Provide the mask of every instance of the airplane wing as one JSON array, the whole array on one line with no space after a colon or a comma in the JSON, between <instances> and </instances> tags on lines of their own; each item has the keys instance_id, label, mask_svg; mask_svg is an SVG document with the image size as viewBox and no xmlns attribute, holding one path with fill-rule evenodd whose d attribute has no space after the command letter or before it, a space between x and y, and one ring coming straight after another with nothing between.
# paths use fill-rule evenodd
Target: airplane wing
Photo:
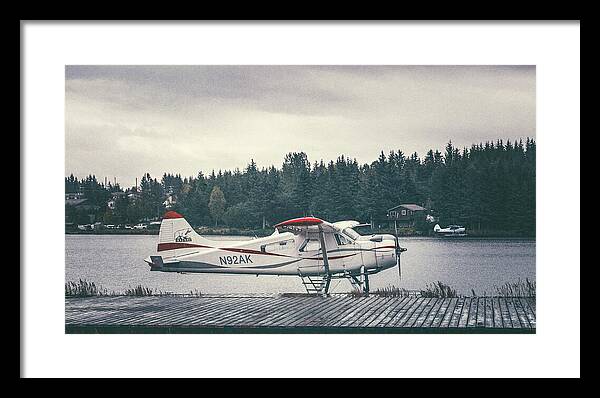
<instances>
[{"instance_id":1,"label":"airplane wing","mask_svg":"<svg viewBox=\"0 0 600 398\"><path fill-rule=\"evenodd\" d=\"M302 217L280 222L273 227L280 230L292 232L296 234L303 232L317 232L321 230L325 233L332 233L337 231L333 224L318 218L314 217Z\"/></svg>"},{"instance_id":2,"label":"airplane wing","mask_svg":"<svg viewBox=\"0 0 600 398\"><path fill-rule=\"evenodd\" d=\"M340 231L345 229L346 228L353 228L359 226L366 226L371 224L362 224L357 221L339 221L332 224Z\"/></svg>"}]
</instances>

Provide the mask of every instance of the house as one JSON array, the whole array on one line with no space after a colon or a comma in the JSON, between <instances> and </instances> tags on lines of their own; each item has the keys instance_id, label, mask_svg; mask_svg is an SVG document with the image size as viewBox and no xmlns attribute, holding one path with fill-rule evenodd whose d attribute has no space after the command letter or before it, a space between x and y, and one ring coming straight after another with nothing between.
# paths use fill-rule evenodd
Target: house
<instances>
[{"instance_id":1,"label":"house","mask_svg":"<svg viewBox=\"0 0 600 398\"><path fill-rule=\"evenodd\" d=\"M116 202L120 199L128 197L126 192L114 192L110 195L112 195L111 199L107 202L107 205L109 209L114 210L116 206Z\"/></svg>"},{"instance_id":2,"label":"house","mask_svg":"<svg viewBox=\"0 0 600 398\"><path fill-rule=\"evenodd\" d=\"M137 188L133 188L133 189L127 191L126 193L127 197L130 201L134 203L141 198L141 192L138 191Z\"/></svg>"},{"instance_id":3,"label":"house","mask_svg":"<svg viewBox=\"0 0 600 398\"><path fill-rule=\"evenodd\" d=\"M65 196L65 205L76 207L80 207L84 205L87 200L87 198L85 198L83 193L78 192L76 193L66 193Z\"/></svg>"},{"instance_id":4,"label":"house","mask_svg":"<svg viewBox=\"0 0 600 398\"><path fill-rule=\"evenodd\" d=\"M163 204L167 209L170 209L177 201L177 196L171 193L172 194L169 194Z\"/></svg>"},{"instance_id":5,"label":"house","mask_svg":"<svg viewBox=\"0 0 600 398\"><path fill-rule=\"evenodd\" d=\"M65 193L65 199L66 201L71 200L83 199L84 197L84 193L80 192L73 192L71 193Z\"/></svg>"},{"instance_id":6,"label":"house","mask_svg":"<svg viewBox=\"0 0 600 398\"><path fill-rule=\"evenodd\" d=\"M396 222L398 226L405 226L410 227L414 226L418 219L425 219L426 215L427 209L423 207L416 204L401 204L387 210L387 219L392 222Z\"/></svg>"}]
</instances>

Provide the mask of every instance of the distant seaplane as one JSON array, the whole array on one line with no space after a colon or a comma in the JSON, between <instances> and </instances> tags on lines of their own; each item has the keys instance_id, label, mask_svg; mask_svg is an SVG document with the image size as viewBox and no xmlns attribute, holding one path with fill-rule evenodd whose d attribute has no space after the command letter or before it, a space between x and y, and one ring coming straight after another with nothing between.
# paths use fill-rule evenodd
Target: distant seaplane
<instances>
[{"instance_id":1,"label":"distant seaplane","mask_svg":"<svg viewBox=\"0 0 600 398\"><path fill-rule=\"evenodd\" d=\"M157 250L158 254L147 257L144 261L149 264L152 271L187 273L206 273L272 275L292 275L300 277L308 293L328 294L331 280L335 278L347 278L356 289L369 293L369 275L397 266L401 277L400 256L407 248L400 247L397 235L385 234L361 235L352 229L362 225L356 221L343 221L331 223L315 217L304 217L288 220L275 225L273 234L267 237L236 241L213 241L200 236L181 215L173 211L168 211L161 221Z\"/></svg>"},{"instance_id":2,"label":"distant seaplane","mask_svg":"<svg viewBox=\"0 0 600 398\"><path fill-rule=\"evenodd\" d=\"M436 235L443 236L454 237L458 237L467 236L465 227L458 225L449 225L449 226L445 228L441 228L439 224L434 225L434 231Z\"/></svg>"}]
</instances>

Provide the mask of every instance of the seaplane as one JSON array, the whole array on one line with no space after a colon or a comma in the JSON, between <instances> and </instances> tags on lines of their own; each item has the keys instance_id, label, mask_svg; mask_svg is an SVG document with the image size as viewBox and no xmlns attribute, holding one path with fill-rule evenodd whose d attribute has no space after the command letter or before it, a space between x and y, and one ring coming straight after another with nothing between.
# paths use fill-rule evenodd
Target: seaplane
<instances>
[{"instance_id":1,"label":"seaplane","mask_svg":"<svg viewBox=\"0 0 600 398\"><path fill-rule=\"evenodd\" d=\"M296 276L301 278L307 293L328 295L332 279L346 278L356 290L369 294L369 276L396 266L401 279L400 255L407 249L400 246L397 234L383 234L361 235L352 228L364 225L356 221L341 221L331 223L316 217L302 217L280 222L274 226L274 231L270 236L236 241L220 241L210 240L198 234L180 213L169 211L163 216L160 227L156 255L151 255L144 259L151 271L187 273L202 273Z\"/></svg>"},{"instance_id":2,"label":"seaplane","mask_svg":"<svg viewBox=\"0 0 600 398\"><path fill-rule=\"evenodd\" d=\"M434 231L438 236L453 237L458 237L467 236L465 227L458 225L450 225L445 228L441 228L439 224L434 225Z\"/></svg>"}]
</instances>

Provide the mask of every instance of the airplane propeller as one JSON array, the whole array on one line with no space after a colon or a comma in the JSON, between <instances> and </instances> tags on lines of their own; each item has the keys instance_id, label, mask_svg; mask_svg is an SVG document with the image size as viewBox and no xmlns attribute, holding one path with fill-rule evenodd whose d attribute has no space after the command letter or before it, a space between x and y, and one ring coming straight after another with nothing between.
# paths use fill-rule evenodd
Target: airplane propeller
<instances>
[{"instance_id":1,"label":"airplane propeller","mask_svg":"<svg viewBox=\"0 0 600 398\"><path fill-rule=\"evenodd\" d=\"M402 279L401 268L400 257L401 253L407 250L407 249L400 246L399 244L399 240L397 227L397 223L395 220L394 224L395 232L394 236L395 238L395 249L397 264L400 282Z\"/></svg>"}]
</instances>

